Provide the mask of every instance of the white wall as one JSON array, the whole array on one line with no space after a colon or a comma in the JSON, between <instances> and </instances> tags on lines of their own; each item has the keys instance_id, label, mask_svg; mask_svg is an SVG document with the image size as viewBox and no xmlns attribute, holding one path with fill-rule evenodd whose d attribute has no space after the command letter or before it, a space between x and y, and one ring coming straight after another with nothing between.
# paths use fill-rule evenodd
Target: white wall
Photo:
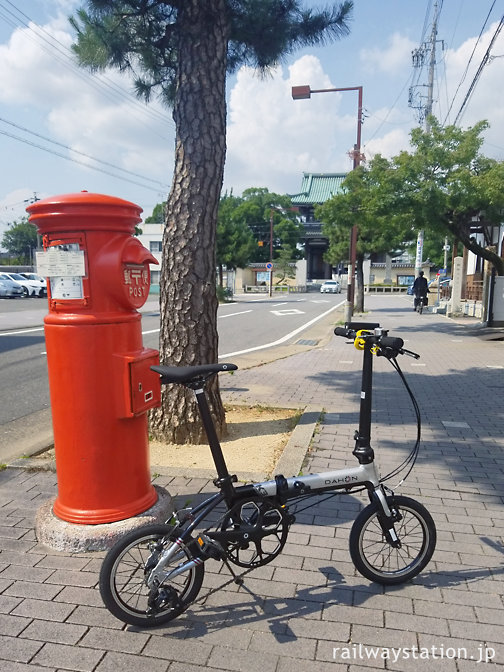
<instances>
[{"instance_id":1,"label":"white wall","mask_svg":"<svg viewBox=\"0 0 504 672\"><path fill-rule=\"evenodd\" d=\"M141 223L142 234L137 238L145 248L151 252L153 256L157 259L159 265L151 264L150 266L151 278L151 284L159 284L159 272L160 272L162 256L161 247L163 231L163 225L159 223L151 224Z\"/></svg>"}]
</instances>

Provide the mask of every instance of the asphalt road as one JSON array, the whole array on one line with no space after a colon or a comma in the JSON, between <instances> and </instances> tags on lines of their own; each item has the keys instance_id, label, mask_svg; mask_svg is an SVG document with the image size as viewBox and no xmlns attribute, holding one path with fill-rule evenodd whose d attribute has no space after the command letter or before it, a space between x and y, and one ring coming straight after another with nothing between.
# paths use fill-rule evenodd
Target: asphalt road
<instances>
[{"instance_id":1,"label":"asphalt road","mask_svg":"<svg viewBox=\"0 0 504 672\"><path fill-rule=\"evenodd\" d=\"M0 408L0 462L8 461L22 453L30 453L46 446L51 436L50 407L43 321L47 308L46 300L34 299L4 300L0 301L0 369L2 373L2 392ZM218 312L219 358L235 362L240 368L271 360L291 352L318 344L318 334L313 331L336 320L335 311L344 304L344 294L329 295L311 294L291 294L285 297L237 297L235 302L221 305ZM142 312L142 328L144 347L159 348L159 313L156 298L146 304Z\"/></svg>"}]
</instances>

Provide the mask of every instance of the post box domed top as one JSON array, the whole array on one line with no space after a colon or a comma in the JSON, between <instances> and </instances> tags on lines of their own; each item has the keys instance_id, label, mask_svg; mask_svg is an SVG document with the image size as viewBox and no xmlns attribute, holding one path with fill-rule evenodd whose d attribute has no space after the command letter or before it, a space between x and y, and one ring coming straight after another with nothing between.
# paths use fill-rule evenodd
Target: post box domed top
<instances>
[{"instance_id":1,"label":"post box domed top","mask_svg":"<svg viewBox=\"0 0 504 672\"><path fill-rule=\"evenodd\" d=\"M35 202L26 208L29 215L29 221L36 225L41 234L53 232L97 230L106 230L133 234L136 226L141 220L140 214L143 209L131 202L111 196L83 191L81 192L51 197Z\"/></svg>"}]
</instances>

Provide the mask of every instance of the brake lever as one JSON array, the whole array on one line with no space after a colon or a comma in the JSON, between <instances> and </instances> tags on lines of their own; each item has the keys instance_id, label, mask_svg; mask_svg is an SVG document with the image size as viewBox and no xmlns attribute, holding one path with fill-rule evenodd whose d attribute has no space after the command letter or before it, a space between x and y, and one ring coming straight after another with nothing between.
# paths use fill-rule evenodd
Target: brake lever
<instances>
[{"instance_id":1,"label":"brake lever","mask_svg":"<svg viewBox=\"0 0 504 672\"><path fill-rule=\"evenodd\" d=\"M420 355L416 353L403 348L399 351L401 355L402 354L409 356L413 358L418 359L420 358Z\"/></svg>"}]
</instances>

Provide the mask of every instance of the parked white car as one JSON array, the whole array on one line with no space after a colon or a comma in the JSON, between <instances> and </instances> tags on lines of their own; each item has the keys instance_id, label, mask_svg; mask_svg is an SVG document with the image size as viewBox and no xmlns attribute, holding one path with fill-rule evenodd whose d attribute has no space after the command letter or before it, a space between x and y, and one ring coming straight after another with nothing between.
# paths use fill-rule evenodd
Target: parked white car
<instances>
[{"instance_id":1,"label":"parked white car","mask_svg":"<svg viewBox=\"0 0 504 672\"><path fill-rule=\"evenodd\" d=\"M20 285L9 279L4 277L0 277L0 297L5 298L23 298L23 291Z\"/></svg>"},{"instance_id":2,"label":"parked white car","mask_svg":"<svg viewBox=\"0 0 504 672\"><path fill-rule=\"evenodd\" d=\"M320 289L320 293L341 293L341 286L339 282L334 280L326 280L322 285Z\"/></svg>"},{"instance_id":3,"label":"parked white car","mask_svg":"<svg viewBox=\"0 0 504 672\"><path fill-rule=\"evenodd\" d=\"M36 282L43 290L43 296L47 295L47 279L34 273L23 273L25 272L19 274L27 279Z\"/></svg>"},{"instance_id":4,"label":"parked white car","mask_svg":"<svg viewBox=\"0 0 504 672\"><path fill-rule=\"evenodd\" d=\"M1 272L0 276L8 279L14 282L18 285L22 287L23 293L25 297L34 296L43 297L47 290L41 285L40 281L30 280L17 273L11 273Z\"/></svg>"}]
</instances>

